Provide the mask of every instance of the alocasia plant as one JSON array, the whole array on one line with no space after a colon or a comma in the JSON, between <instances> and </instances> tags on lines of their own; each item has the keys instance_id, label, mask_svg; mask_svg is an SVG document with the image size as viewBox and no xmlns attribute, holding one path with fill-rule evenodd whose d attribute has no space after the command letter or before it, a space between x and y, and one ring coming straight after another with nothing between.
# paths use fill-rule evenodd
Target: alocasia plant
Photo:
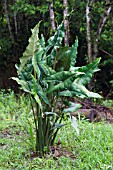
<instances>
[{"instance_id":1,"label":"alocasia plant","mask_svg":"<svg viewBox=\"0 0 113 170\"><path fill-rule=\"evenodd\" d=\"M58 130L66 124L62 124L63 117L67 113L75 112L75 111L82 106L79 104L73 103L69 101L69 97L77 97L88 98L93 97L98 98L102 97L99 94L88 91L88 90L85 86L90 80L94 72L98 70L98 66L100 59L95 60L94 62L82 67L75 67L76 59L77 55L78 39L76 39L74 44L70 47L62 47L62 41L64 37L64 23L62 22L59 26L54 35L54 36L50 37L46 43L42 34L40 39L38 35L39 33L39 28L40 22L32 30L32 34L29 40L29 44L26 49L23 55L20 59L20 65L17 69L18 74L18 78L12 78L17 81L17 83L21 85L22 89L26 92L29 93L32 99L31 101L35 102L35 107L33 104L33 113L35 126L36 140L36 151L40 156L44 155L45 149L49 150L49 147L54 144L54 143ZM78 127L74 125L75 119L72 119L72 127ZM68 104L68 108L64 108L67 106Z\"/></svg>"}]
</instances>

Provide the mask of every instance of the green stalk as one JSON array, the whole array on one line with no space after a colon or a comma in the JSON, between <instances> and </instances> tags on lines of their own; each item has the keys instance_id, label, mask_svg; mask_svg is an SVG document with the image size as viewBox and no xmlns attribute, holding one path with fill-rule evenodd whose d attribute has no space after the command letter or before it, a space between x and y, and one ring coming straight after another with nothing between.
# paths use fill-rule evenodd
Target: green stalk
<instances>
[{"instance_id":1,"label":"green stalk","mask_svg":"<svg viewBox=\"0 0 113 170\"><path fill-rule=\"evenodd\" d=\"M51 145L53 145L55 139L59 129L58 127L54 134L51 142ZM63 113L59 122L59 125L61 123L64 115Z\"/></svg>"},{"instance_id":2,"label":"green stalk","mask_svg":"<svg viewBox=\"0 0 113 170\"><path fill-rule=\"evenodd\" d=\"M34 123L35 123L36 135L36 150L37 152L38 144L38 132L37 119L35 115L35 111L34 110L32 101L32 97L30 96L31 105L33 113Z\"/></svg>"},{"instance_id":3,"label":"green stalk","mask_svg":"<svg viewBox=\"0 0 113 170\"><path fill-rule=\"evenodd\" d=\"M44 138L43 133L42 120L42 112L39 106L37 104L38 116L38 137L39 145L38 143L39 148L38 149L40 157L41 156L43 155L44 151Z\"/></svg>"},{"instance_id":4,"label":"green stalk","mask_svg":"<svg viewBox=\"0 0 113 170\"><path fill-rule=\"evenodd\" d=\"M42 120L43 128L43 137L44 139L43 138L44 144L45 147L46 145L45 134L46 132L46 115L43 116L45 116Z\"/></svg>"},{"instance_id":5,"label":"green stalk","mask_svg":"<svg viewBox=\"0 0 113 170\"><path fill-rule=\"evenodd\" d=\"M51 130L50 121L48 117L46 127L45 140L47 146L48 148L49 142L48 144L48 139L50 128Z\"/></svg>"}]
</instances>

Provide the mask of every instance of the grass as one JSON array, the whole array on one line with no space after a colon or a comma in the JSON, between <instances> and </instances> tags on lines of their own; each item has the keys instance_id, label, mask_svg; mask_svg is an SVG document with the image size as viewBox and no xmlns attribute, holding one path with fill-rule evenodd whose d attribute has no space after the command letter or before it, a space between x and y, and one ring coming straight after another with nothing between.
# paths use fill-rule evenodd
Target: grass
<instances>
[{"instance_id":1,"label":"grass","mask_svg":"<svg viewBox=\"0 0 113 170\"><path fill-rule=\"evenodd\" d=\"M72 170L70 169L79 170L113 170L113 124L107 124L103 122L101 123L90 123L83 119L78 121L79 124L80 134L78 137L75 131L71 126L69 120L65 120L67 125L60 130L56 140L56 143L60 137L61 144L59 147L65 151L63 155L64 156L56 157L50 153L48 156L43 157L42 159L38 157L33 156L32 148L34 147L32 135L30 135L30 123L32 123L31 111L30 108L29 99L23 96L16 98L13 92L9 91L9 94L6 94L3 90L0 94L0 170L39 170L37 169L46 170L52 170L56 169L61 170Z\"/></svg>"}]
</instances>

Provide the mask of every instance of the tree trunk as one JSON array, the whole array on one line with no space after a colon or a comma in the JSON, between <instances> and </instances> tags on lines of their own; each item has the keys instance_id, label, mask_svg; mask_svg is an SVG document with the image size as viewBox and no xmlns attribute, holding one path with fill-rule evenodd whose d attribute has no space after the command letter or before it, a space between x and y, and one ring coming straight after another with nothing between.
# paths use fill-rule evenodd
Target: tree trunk
<instances>
[{"instance_id":1,"label":"tree trunk","mask_svg":"<svg viewBox=\"0 0 113 170\"><path fill-rule=\"evenodd\" d=\"M52 30L56 30L55 21L55 17L53 7L53 1L51 1L51 3L49 5L50 18Z\"/></svg>"},{"instance_id":2,"label":"tree trunk","mask_svg":"<svg viewBox=\"0 0 113 170\"><path fill-rule=\"evenodd\" d=\"M67 0L63 0L64 11L63 12L64 21L65 33L64 42L65 46L69 46L69 27L68 14L68 5Z\"/></svg>"},{"instance_id":3,"label":"tree trunk","mask_svg":"<svg viewBox=\"0 0 113 170\"><path fill-rule=\"evenodd\" d=\"M9 29L10 36L13 42L14 42L14 39L11 27L9 16L7 6L7 0L4 0L4 4L3 2L4 6L4 9L5 13L8 26L8 31Z\"/></svg>"},{"instance_id":4,"label":"tree trunk","mask_svg":"<svg viewBox=\"0 0 113 170\"><path fill-rule=\"evenodd\" d=\"M93 52L94 53L93 56L93 60L95 60L98 54L98 45L100 37L100 35L105 24L108 17L110 13L112 8L111 9L111 4L109 3L108 5L108 1L105 2L107 3L105 9L105 10L102 17L99 22L98 27L94 41Z\"/></svg>"},{"instance_id":5,"label":"tree trunk","mask_svg":"<svg viewBox=\"0 0 113 170\"><path fill-rule=\"evenodd\" d=\"M90 17L90 13L89 0L87 0L86 9L86 21L87 35L87 39L88 53L88 62L90 63L92 60L92 52L91 39L91 31L90 24L91 18Z\"/></svg>"},{"instance_id":6,"label":"tree trunk","mask_svg":"<svg viewBox=\"0 0 113 170\"><path fill-rule=\"evenodd\" d=\"M14 19L15 31L16 36L18 33L17 23L17 19L16 15L17 15L15 11L14 14Z\"/></svg>"}]
</instances>

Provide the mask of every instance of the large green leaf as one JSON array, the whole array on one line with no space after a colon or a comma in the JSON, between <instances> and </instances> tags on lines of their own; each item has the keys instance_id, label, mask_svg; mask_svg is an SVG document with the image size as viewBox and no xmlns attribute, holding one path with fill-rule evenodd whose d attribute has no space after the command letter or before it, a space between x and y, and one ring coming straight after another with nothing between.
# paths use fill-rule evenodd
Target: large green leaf
<instances>
[{"instance_id":1,"label":"large green leaf","mask_svg":"<svg viewBox=\"0 0 113 170\"><path fill-rule=\"evenodd\" d=\"M70 87L71 90L65 90L61 92L58 93L59 96L71 97L75 97L86 98L87 96L87 95L83 93L78 89L75 90L77 91L73 91Z\"/></svg>"},{"instance_id":2,"label":"large green leaf","mask_svg":"<svg viewBox=\"0 0 113 170\"><path fill-rule=\"evenodd\" d=\"M28 83L26 81L22 80L18 79L20 78L12 77L12 79L16 81L20 86L21 84L22 89L26 92L31 93L30 89L31 90L29 87Z\"/></svg>"},{"instance_id":3,"label":"large green leaf","mask_svg":"<svg viewBox=\"0 0 113 170\"><path fill-rule=\"evenodd\" d=\"M49 76L50 74L49 68L48 68L46 64L44 64L41 62L39 62L38 65L41 73L46 75Z\"/></svg>"},{"instance_id":4,"label":"large green leaf","mask_svg":"<svg viewBox=\"0 0 113 170\"><path fill-rule=\"evenodd\" d=\"M83 98L102 98L99 94L95 93L89 91L85 86L90 80L92 76L95 71L98 71L98 68L97 67L100 61L100 58L94 61L94 62L87 65L88 66L83 66L83 67L72 70L76 72L77 77L74 81L67 89L68 90L65 90L59 93L59 96L68 96L72 97L77 96Z\"/></svg>"},{"instance_id":5,"label":"large green leaf","mask_svg":"<svg viewBox=\"0 0 113 170\"><path fill-rule=\"evenodd\" d=\"M76 111L80 108L81 108L81 104L77 104L77 103L70 102L69 105L69 107L64 109L63 112L66 113L72 113Z\"/></svg>"},{"instance_id":6,"label":"large green leaf","mask_svg":"<svg viewBox=\"0 0 113 170\"><path fill-rule=\"evenodd\" d=\"M78 97L85 98L103 98L97 93L91 92L83 85L78 85L80 84L76 83L76 80L69 86L68 90L65 90L61 92L60 91L58 95L61 96L77 97L76 96Z\"/></svg>"},{"instance_id":7,"label":"large green leaf","mask_svg":"<svg viewBox=\"0 0 113 170\"><path fill-rule=\"evenodd\" d=\"M47 64L46 67L48 70L50 75L52 75L56 74L56 71L49 66Z\"/></svg>"},{"instance_id":8,"label":"large green leaf","mask_svg":"<svg viewBox=\"0 0 113 170\"><path fill-rule=\"evenodd\" d=\"M80 93L85 95L86 97L91 98L102 98L102 96L101 96L97 93L91 92L83 85L76 83L76 79L71 86L70 88L74 91L76 91L74 92L80 91Z\"/></svg>"},{"instance_id":9,"label":"large green leaf","mask_svg":"<svg viewBox=\"0 0 113 170\"><path fill-rule=\"evenodd\" d=\"M68 54L66 53L69 47L67 46L65 47L60 47L60 48L57 53L55 58L55 62L54 63L55 67L54 67L56 71L62 71L63 70L68 71L69 70L71 61L70 54Z\"/></svg>"},{"instance_id":10,"label":"large green leaf","mask_svg":"<svg viewBox=\"0 0 113 170\"><path fill-rule=\"evenodd\" d=\"M72 46L67 52L67 55L70 55L71 61L70 66L73 67L75 66L77 55L78 39L78 37L75 41L75 42Z\"/></svg>"},{"instance_id":11,"label":"large green leaf","mask_svg":"<svg viewBox=\"0 0 113 170\"><path fill-rule=\"evenodd\" d=\"M93 62L85 66L83 66L77 69L76 72L80 73L77 79L76 78L76 83L80 84L85 85L88 83L90 82L88 81L90 81L92 77L95 72L99 71L98 66L99 63L101 58L96 59L94 62Z\"/></svg>"},{"instance_id":12,"label":"large green leaf","mask_svg":"<svg viewBox=\"0 0 113 170\"><path fill-rule=\"evenodd\" d=\"M38 49L40 41L38 36L39 30L40 21L32 30L31 30L32 32L32 34L30 38L29 39L29 43L27 47L26 48L25 53L24 51L22 58L21 56L20 61L21 65L20 63L19 74L29 59L30 60L33 56L34 54Z\"/></svg>"},{"instance_id":13,"label":"large green leaf","mask_svg":"<svg viewBox=\"0 0 113 170\"><path fill-rule=\"evenodd\" d=\"M51 89L48 89L47 94L51 94L53 92L63 90L68 89L74 81L76 77L76 74L74 73L68 74L69 72L66 74L69 76L65 76L65 80L64 80L60 83L49 88Z\"/></svg>"},{"instance_id":14,"label":"large green leaf","mask_svg":"<svg viewBox=\"0 0 113 170\"><path fill-rule=\"evenodd\" d=\"M19 75L19 79L22 80L26 81L27 82L32 81L31 73L26 71L27 70L22 70Z\"/></svg>"},{"instance_id":15,"label":"large green leaf","mask_svg":"<svg viewBox=\"0 0 113 170\"><path fill-rule=\"evenodd\" d=\"M41 62L42 56L44 52L42 48L40 46L39 49L33 56L32 59L32 64L34 68L34 69L37 74L38 79L40 79L41 72L38 65L38 62Z\"/></svg>"},{"instance_id":16,"label":"large green leaf","mask_svg":"<svg viewBox=\"0 0 113 170\"><path fill-rule=\"evenodd\" d=\"M45 78L46 81L49 82L53 81L58 82L64 81L66 79L73 75L74 75L76 74L70 71L61 71L57 73L49 76L50 77Z\"/></svg>"},{"instance_id":17,"label":"large green leaf","mask_svg":"<svg viewBox=\"0 0 113 170\"><path fill-rule=\"evenodd\" d=\"M46 53L51 49L49 48L56 46L54 47L59 47L59 44L61 44L61 42L64 36L64 23L62 22L58 27L54 35L55 36L50 37L47 42L47 45L45 49Z\"/></svg>"},{"instance_id":18,"label":"large green leaf","mask_svg":"<svg viewBox=\"0 0 113 170\"><path fill-rule=\"evenodd\" d=\"M47 53L49 49L53 47L53 48L50 53L47 57L48 61L48 65L51 66L53 66L53 62L55 58L57 51L61 45L62 39L63 41L64 33L64 23L61 23L58 28L56 32L55 31L55 35L48 40L48 47L47 45L45 49L46 53Z\"/></svg>"},{"instance_id":19,"label":"large green leaf","mask_svg":"<svg viewBox=\"0 0 113 170\"><path fill-rule=\"evenodd\" d=\"M32 76L33 80L32 78L32 87L31 91L34 96L34 93L36 97L36 94L47 104L49 105L49 101L47 97L45 92L43 90L41 86L38 82L37 79L34 78L34 76Z\"/></svg>"}]
</instances>

